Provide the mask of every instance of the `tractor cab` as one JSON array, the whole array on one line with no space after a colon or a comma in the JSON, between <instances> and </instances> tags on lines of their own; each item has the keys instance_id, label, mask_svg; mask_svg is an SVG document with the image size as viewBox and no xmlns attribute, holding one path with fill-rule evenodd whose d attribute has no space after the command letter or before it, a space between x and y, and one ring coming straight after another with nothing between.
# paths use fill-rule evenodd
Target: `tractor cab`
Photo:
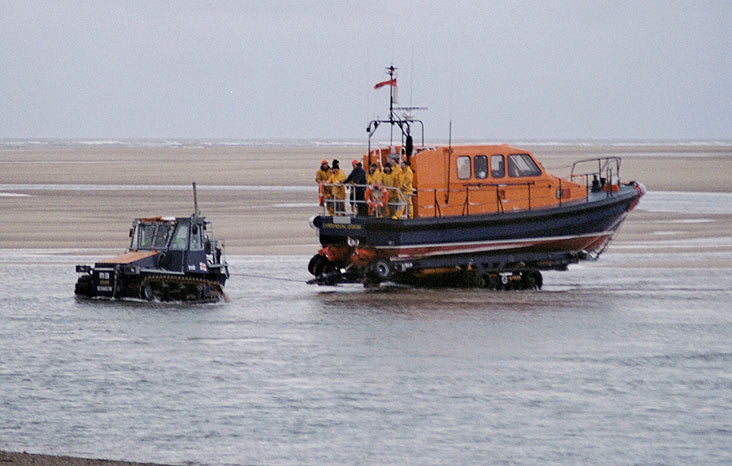
<instances>
[{"instance_id":1,"label":"tractor cab","mask_svg":"<svg viewBox=\"0 0 732 466\"><path fill-rule=\"evenodd\" d=\"M210 223L205 221L204 217L193 215L189 217L166 217L140 218L135 220L130 231L130 241L129 252L152 251L159 253L157 262L160 268L175 272L209 273L209 268L219 266L222 252L221 246L218 241L211 241L205 233Z\"/></svg>"},{"instance_id":2,"label":"tractor cab","mask_svg":"<svg viewBox=\"0 0 732 466\"><path fill-rule=\"evenodd\" d=\"M81 274L75 289L77 295L95 297L128 298L209 302L225 298L223 287L229 277L228 266L223 257L223 241L210 238L207 232L212 235L212 227L198 211L195 182L194 185L194 214L189 217L152 217L135 219L129 233L130 238L129 247L123 254L97 262L94 266L78 265L75 270Z\"/></svg>"}]
</instances>

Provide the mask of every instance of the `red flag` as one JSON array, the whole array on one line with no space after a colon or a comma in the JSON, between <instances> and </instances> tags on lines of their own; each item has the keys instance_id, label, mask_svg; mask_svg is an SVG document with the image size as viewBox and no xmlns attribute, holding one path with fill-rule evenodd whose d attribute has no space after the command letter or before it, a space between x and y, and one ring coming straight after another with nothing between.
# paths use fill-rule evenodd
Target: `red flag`
<instances>
[{"instance_id":1,"label":"red flag","mask_svg":"<svg viewBox=\"0 0 732 466\"><path fill-rule=\"evenodd\" d=\"M378 89L384 86L396 86L397 82L396 78L393 79L377 83L378 84L374 85L374 89Z\"/></svg>"}]
</instances>

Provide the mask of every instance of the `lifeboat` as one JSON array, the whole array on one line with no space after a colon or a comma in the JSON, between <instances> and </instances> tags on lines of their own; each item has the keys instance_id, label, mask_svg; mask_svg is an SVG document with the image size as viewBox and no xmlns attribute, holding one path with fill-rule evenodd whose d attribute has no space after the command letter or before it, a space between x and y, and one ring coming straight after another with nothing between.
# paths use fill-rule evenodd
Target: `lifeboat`
<instances>
[{"instance_id":1,"label":"lifeboat","mask_svg":"<svg viewBox=\"0 0 732 466\"><path fill-rule=\"evenodd\" d=\"M419 120L399 114L399 110L414 110L396 107L391 90L388 119L372 121L368 127L368 149L361 159L363 167L372 167L374 183L366 185L347 185L350 191L346 204L350 209L328 209L329 199L324 199L322 211L310 221L318 233L322 248L310 260L308 270L314 277L309 283L328 285L359 282L369 286L392 282L416 285L462 285L501 289L537 289L542 287L542 270L567 270L569 265L585 260L596 260L605 251L628 214L645 193L644 185L634 182L620 183L621 157L608 157L575 161L565 178L548 173L530 151L508 145L468 145L424 146L424 124ZM399 131L401 141L384 148L371 149L371 139L381 125ZM387 165L413 171L412 184L408 186L408 176L388 174ZM389 80L376 86L396 87L396 68L388 67ZM421 128L422 145L414 145L412 128ZM370 195L357 197L358 191L378 194L376 202ZM368 204L368 209L358 209L359 203Z\"/></svg>"}]
</instances>

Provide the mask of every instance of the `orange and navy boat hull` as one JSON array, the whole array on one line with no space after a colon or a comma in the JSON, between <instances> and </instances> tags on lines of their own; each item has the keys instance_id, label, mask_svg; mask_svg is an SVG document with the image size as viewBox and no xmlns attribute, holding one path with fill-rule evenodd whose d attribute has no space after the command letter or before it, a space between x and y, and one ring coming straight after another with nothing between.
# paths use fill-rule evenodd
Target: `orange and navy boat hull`
<instances>
[{"instance_id":1,"label":"orange and navy boat hull","mask_svg":"<svg viewBox=\"0 0 732 466\"><path fill-rule=\"evenodd\" d=\"M567 264L601 253L644 192L641 185L630 183L611 193L602 193L587 200L555 207L497 214L448 217L405 219L318 216L312 222L319 231L322 247L341 251L341 255L347 256L358 250L368 251L367 256L386 258L394 265L409 264L410 270L463 264L468 259L489 269L500 268L515 269L517 263L532 263L532 269L547 269L566 268Z\"/></svg>"}]
</instances>

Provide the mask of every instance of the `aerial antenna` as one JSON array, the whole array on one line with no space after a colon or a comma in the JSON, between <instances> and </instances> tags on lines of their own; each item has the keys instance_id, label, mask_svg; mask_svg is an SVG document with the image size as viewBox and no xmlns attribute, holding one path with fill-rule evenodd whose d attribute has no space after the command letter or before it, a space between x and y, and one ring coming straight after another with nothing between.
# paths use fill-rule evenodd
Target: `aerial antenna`
<instances>
[{"instance_id":1,"label":"aerial antenna","mask_svg":"<svg viewBox=\"0 0 732 466\"><path fill-rule=\"evenodd\" d=\"M448 161L447 165L448 169L447 184L447 190L445 194L445 203L449 203L450 191L450 185L451 167L452 163L451 161L452 149L451 145L452 133L452 121L450 118L449 123L448 149Z\"/></svg>"},{"instance_id":2,"label":"aerial antenna","mask_svg":"<svg viewBox=\"0 0 732 466\"><path fill-rule=\"evenodd\" d=\"M410 90L409 107L412 107L413 85L413 79L414 75L413 71L414 59L414 46L412 43L411 51L411 55L410 74Z\"/></svg>"},{"instance_id":3,"label":"aerial antenna","mask_svg":"<svg viewBox=\"0 0 732 466\"><path fill-rule=\"evenodd\" d=\"M394 145L393 144L393 129L394 123L393 106L395 99L395 90L397 85L396 78L396 73L397 69L392 64L386 68L387 73L389 76L389 81L394 83L390 85L390 98L389 119L391 124L390 127L390 146Z\"/></svg>"},{"instance_id":4,"label":"aerial antenna","mask_svg":"<svg viewBox=\"0 0 732 466\"><path fill-rule=\"evenodd\" d=\"M453 121L449 120L449 129L448 148L450 153L452 153L451 141L452 137L452 122Z\"/></svg>"}]
</instances>

